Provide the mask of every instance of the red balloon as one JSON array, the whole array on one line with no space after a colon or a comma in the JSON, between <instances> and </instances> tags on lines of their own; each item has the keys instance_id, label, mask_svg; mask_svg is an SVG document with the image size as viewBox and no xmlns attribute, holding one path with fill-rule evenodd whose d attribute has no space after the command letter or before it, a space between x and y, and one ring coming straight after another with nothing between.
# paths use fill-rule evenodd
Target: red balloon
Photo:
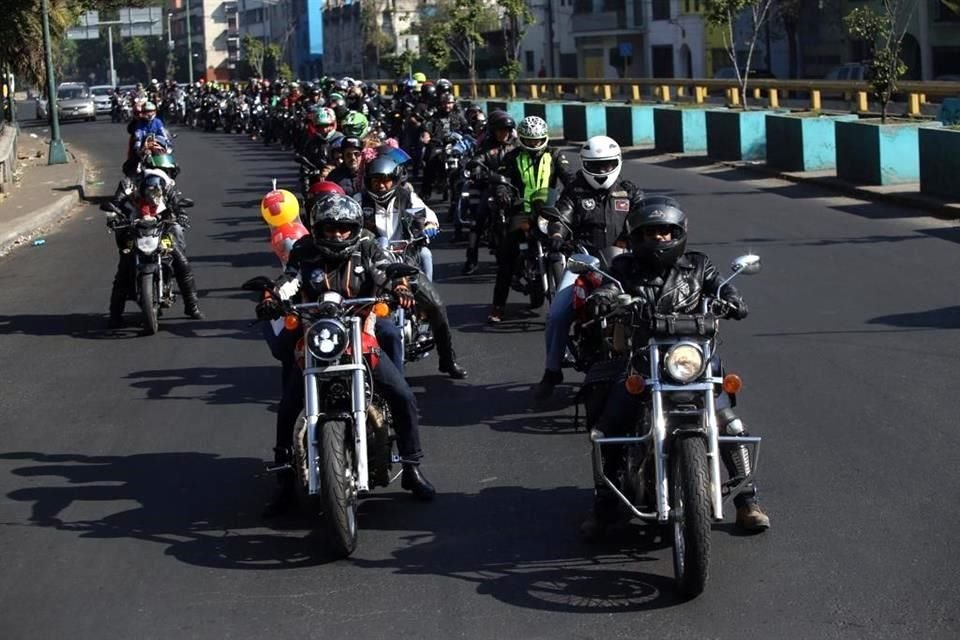
<instances>
[{"instance_id":1,"label":"red balloon","mask_svg":"<svg viewBox=\"0 0 960 640\"><path fill-rule=\"evenodd\" d=\"M296 241L309 233L303 224L299 220L277 227L272 228L271 239L271 246L274 252L283 264L286 264L289 257L289 252Z\"/></svg>"}]
</instances>

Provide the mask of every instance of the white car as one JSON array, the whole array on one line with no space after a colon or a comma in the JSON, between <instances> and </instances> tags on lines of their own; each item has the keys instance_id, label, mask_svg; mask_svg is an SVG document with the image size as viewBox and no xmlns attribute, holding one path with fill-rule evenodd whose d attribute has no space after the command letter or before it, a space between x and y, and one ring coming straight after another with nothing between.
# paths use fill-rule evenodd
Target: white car
<instances>
[{"instance_id":1,"label":"white car","mask_svg":"<svg viewBox=\"0 0 960 640\"><path fill-rule=\"evenodd\" d=\"M89 88L93 97L97 114L110 113L112 105L111 100L114 90L110 85L96 85Z\"/></svg>"}]
</instances>

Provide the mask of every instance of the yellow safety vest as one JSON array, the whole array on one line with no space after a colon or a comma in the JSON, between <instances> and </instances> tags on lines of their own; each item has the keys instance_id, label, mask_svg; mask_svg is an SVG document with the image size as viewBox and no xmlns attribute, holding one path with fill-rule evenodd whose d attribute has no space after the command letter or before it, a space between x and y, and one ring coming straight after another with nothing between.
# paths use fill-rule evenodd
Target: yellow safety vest
<instances>
[{"instance_id":1,"label":"yellow safety vest","mask_svg":"<svg viewBox=\"0 0 960 640\"><path fill-rule=\"evenodd\" d=\"M518 168L524 185L523 202L524 213L530 214L532 207L532 202L536 200L547 201L552 167L552 155L547 151L541 156L538 166L534 167L529 155L524 153L518 155Z\"/></svg>"}]
</instances>

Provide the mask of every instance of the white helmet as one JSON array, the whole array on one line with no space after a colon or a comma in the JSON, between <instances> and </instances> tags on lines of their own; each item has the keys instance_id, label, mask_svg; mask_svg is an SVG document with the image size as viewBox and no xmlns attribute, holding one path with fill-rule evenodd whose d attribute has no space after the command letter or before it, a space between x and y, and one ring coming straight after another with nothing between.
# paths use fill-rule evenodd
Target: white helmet
<instances>
[{"instance_id":1,"label":"white helmet","mask_svg":"<svg viewBox=\"0 0 960 640\"><path fill-rule=\"evenodd\" d=\"M517 135L520 146L526 150L532 152L539 152L546 148L549 138L547 123L542 118L535 116L527 116L521 120L517 128Z\"/></svg>"},{"instance_id":2,"label":"white helmet","mask_svg":"<svg viewBox=\"0 0 960 640\"><path fill-rule=\"evenodd\" d=\"M617 182L622 166L622 156L621 149L617 142L608 136L594 136L586 141L581 149L580 154L583 175L586 181L595 189L608 190Z\"/></svg>"}]
</instances>

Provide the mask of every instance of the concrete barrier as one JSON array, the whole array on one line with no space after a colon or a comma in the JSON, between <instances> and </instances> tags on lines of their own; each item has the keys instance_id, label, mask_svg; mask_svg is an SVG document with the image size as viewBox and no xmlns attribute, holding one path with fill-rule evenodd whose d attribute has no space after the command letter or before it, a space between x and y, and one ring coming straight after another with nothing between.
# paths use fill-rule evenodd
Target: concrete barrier
<instances>
[{"instance_id":1,"label":"concrete barrier","mask_svg":"<svg viewBox=\"0 0 960 640\"><path fill-rule=\"evenodd\" d=\"M837 177L856 184L887 185L920 182L918 134L919 123L895 123L881 124L877 121L858 121L836 122ZM931 128L935 124L926 124Z\"/></svg>"},{"instance_id":2,"label":"concrete barrier","mask_svg":"<svg viewBox=\"0 0 960 640\"><path fill-rule=\"evenodd\" d=\"M766 115L770 112L758 111L718 110L709 110L704 113L707 142L707 156L714 159L729 161L751 161L766 160Z\"/></svg>"},{"instance_id":3,"label":"concrete barrier","mask_svg":"<svg viewBox=\"0 0 960 640\"><path fill-rule=\"evenodd\" d=\"M839 120L846 121L859 119L856 115L824 116L810 113L802 114L775 113L766 115L766 161L769 166L784 171L794 172L831 170L836 168L836 149L835 122Z\"/></svg>"},{"instance_id":4,"label":"concrete barrier","mask_svg":"<svg viewBox=\"0 0 960 640\"><path fill-rule=\"evenodd\" d=\"M657 151L665 153L694 153L705 152L707 148L705 109L666 106L654 108L655 147Z\"/></svg>"}]
</instances>

